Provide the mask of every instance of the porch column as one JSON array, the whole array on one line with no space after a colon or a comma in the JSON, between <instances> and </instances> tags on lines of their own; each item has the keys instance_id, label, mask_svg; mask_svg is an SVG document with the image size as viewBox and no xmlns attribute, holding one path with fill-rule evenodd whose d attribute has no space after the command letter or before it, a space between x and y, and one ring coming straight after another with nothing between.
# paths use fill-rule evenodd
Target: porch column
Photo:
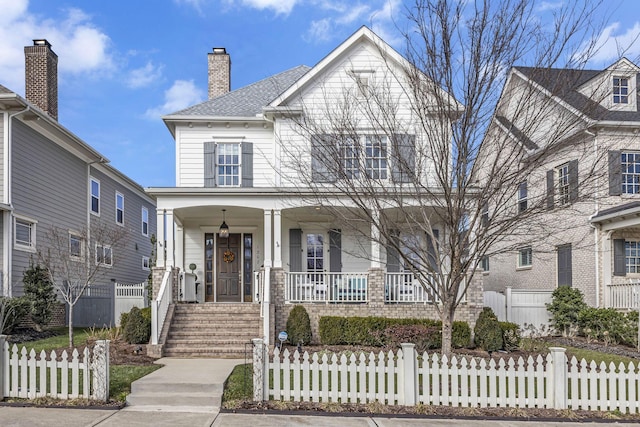
<instances>
[{"instance_id":1,"label":"porch column","mask_svg":"<svg viewBox=\"0 0 640 427\"><path fill-rule=\"evenodd\" d=\"M272 259L272 245L273 247L272 238L272 214L271 210L265 210L264 213L264 266L265 268L273 266Z\"/></svg>"},{"instance_id":2,"label":"porch column","mask_svg":"<svg viewBox=\"0 0 640 427\"><path fill-rule=\"evenodd\" d=\"M175 238L176 239L175 246L175 266L179 267L183 271L185 271L184 260L184 229L182 224L177 221L176 225Z\"/></svg>"},{"instance_id":3,"label":"porch column","mask_svg":"<svg viewBox=\"0 0 640 427\"><path fill-rule=\"evenodd\" d=\"M607 308L611 307L610 294L610 288L613 274L612 269L612 245L611 236L612 232L610 231L605 234L603 241L602 256L602 280L604 285L603 290L604 307Z\"/></svg>"},{"instance_id":4,"label":"porch column","mask_svg":"<svg viewBox=\"0 0 640 427\"><path fill-rule=\"evenodd\" d=\"M379 225L379 211L374 211L372 212L371 235L371 261L370 268L381 268L381 261L380 238L380 233L377 224Z\"/></svg>"},{"instance_id":5,"label":"porch column","mask_svg":"<svg viewBox=\"0 0 640 427\"><path fill-rule=\"evenodd\" d=\"M164 209L156 209L157 221L157 230L156 253L156 267L165 267L165 224Z\"/></svg>"},{"instance_id":6,"label":"porch column","mask_svg":"<svg viewBox=\"0 0 640 427\"><path fill-rule=\"evenodd\" d=\"M175 229L173 211L171 210L165 210L166 227L165 231L166 241L166 267L169 268L173 267L175 264L175 255L174 251L175 245Z\"/></svg>"},{"instance_id":7,"label":"porch column","mask_svg":"<svg viewBox=\"0 0 640 427\"><path fill-rule=\"evenodd\" d=\"M274 239L273 258L274 259L273 264L273 268L282 268L282 238L281 215L281 210L273 210L273 235Z\"/></svg>"}]
</instances>

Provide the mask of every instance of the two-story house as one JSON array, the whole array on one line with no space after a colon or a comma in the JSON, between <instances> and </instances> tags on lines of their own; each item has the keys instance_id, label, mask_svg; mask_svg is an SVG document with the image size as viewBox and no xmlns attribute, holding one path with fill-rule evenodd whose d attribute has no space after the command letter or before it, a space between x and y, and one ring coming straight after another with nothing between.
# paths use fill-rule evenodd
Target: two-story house
<instances>
[{"instance_id":1,"label":"two-story house","mask_svg":"<svg viewBox=\"0 0 640 427\"><path fill-rule=\"evenodd\" d=\"M141 186L110 165L105 157L58 122L57 57L47 40L34 40L33 46L25 46L26 72L26 99L0 85L0 231L0 264L3 297L23 295L22 276L31 263L41 263L43 256L58 253L49 246L55 244L51 238L53 229L57 236L64 234L61 246L69 251L73 263L101 263L104 267L92 285L114 288L112 281L131 284L145 282L150 274L151 238L156 232L155 199L144 192ZM77 311L76 325L85 326L109 324L113 322L112 298L106 298L103 306L99 304ZM90 231L100 228L120 230L125 236L117 247L112 247L90 235ZM96 260L86 260L86 252L96 255ZM88 245L93 245L90 251L84 250Z\"/></svg>"},{"instance_id":2,"label":"two-story house","mask_svg":"<svg viewBox=\"0 0 640 427\"><path fill-rule=\"evenodd\" d=\"M430 143L414 121L406 70L409 62L370 30L363 26L313 67L298 66L236 90L230 91L230 57L225 48L215 48L208 54L209 74L209 100L162 118L176 141L176 187L147 189L157 199L158 229L158 272L154 271L154 294L159 317L151 342L164 347L156 355L214 355L242 353L250 337L263 336L273 344L277 332L283 331L292 305L304 304L311 317L314 340L318 339L318 320L323 315L438 318L431 295L421 287L411 284L397 259L376 236L379 231L353 210L371 215L406 215L401 206L376 202L366 206L351 205L343 189L337 192L335 187L346 180L367 179L380 183L380 198L384 199L383 190L398 188L404 183L400 167L427 172L437 166L431 161L417 161L418 145ZM403 130L392 135L380 118L359 114L359 102L370 102L365 95L378 87L395 102L393 119ZM474 321L481 304L481 292L470 292L457 314L458 319ZM172 296L165 295L171 275L162 269L186 272L179 284L174 274ZM336 133L347 132L348 125L351 140L327 150ZM447 231L433 214L431 236L441 236ZM340 114L350 114L350 123L337 124ZM198 284L195 293L184 287L189 280ZM413 238L406 230L398 230L398 238ZM200 302L196 304L171 304L177 299ZM420 205L420 215L429 215L429 205ZM184 319L200 314L193 322ZM238 328L251 326L245 334ZM429 239L418 237L427 246ZM355 98L345 101L347 93Z\"/></svg>"},{"instance_id":3,"label":"two-story house","mask_svg":"<svg viewBox=\"0 0 640 427\"><path fill-rule=\"evenodd\" d=\"M486 290L502 291L507 287L526 289L554 289L558 286L574 286L582 291L588 304L599 307L631 308L636 306L633 285L640 282L640 204L637 198L640 193L640 116L637 85L640 68L624 57L604 70L538 69L518 66L512 69L495 117L493 131L508 133L514 144L520 144L527 153L523 159L534 159L544 148L545 141L555 133L559 134L553 152L546 153L534 171L514 188L511 202L514 210L519 212L535 206L541 209L533 223L541 226L534 233L543 228L549 234L540 241L529 242L525 233L513 237L512 248L505 253L496 253L485 260L484 286ZM532 132L523 132L521 126L508 117L508 104L529 104L539 122ZM536 99L543 99L547 114L535 110ZM563 128L560 123L571 124Z\"/></svg>"}]
</instances>

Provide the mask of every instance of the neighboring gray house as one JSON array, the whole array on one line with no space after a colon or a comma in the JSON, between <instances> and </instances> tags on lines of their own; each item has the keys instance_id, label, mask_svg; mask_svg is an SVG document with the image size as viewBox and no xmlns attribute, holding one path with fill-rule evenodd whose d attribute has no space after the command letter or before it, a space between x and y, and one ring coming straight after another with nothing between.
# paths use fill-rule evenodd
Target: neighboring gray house
<instances>
[{"instance_id":1,"label":"neighboring gray house","mask_svg":"<svg viewBox=\"0 0 640 427\"><path fill-rule=\"evenodd\" d=\"M640 67L623 57L605 70L575 70L557 69L542 73L533 68L515 67L511 72L497 111L503 131L511 130L514 143L523 145L532 157L545 142L545 132L525 134L499 114L509 115L509 103L516 105L539 98L551 101L555 114L541 115L546 119L536 128L551 132L559 128L554 120L563 117L577 124L566 132L561 149L513 190L513 208L521 210L542 203L545 207L541 224L560 225L560 230L543 242L522 245L518 250L485 259L484 290L501 291L506 288L552 290L559 286L574 286L584 293L586 302L593 306L625 309L637 307L640 272L640 117L637 81L640 74ZM534 95L517 89L521 87L531 88ZM527 93L529 98L518 97L520 93Z\"/></svg>"},{"instance_id":2,"label":"neighboring gray house","mask_svg":"<svg viewBox=\"0 0 640 427\"><path fill-rule=\"evenodd\" d=\"M34 45L25 47L26 69L26 99L0 84L0 263L2 296L10 297L23 295L22 274L31 261L38 262L38 253L47 253L47 237L50 229L67 230L69 238L69 250L72 255L77 251L80 259L86 232L100 224L104 227L122 227L127 236L120 247L103 247L90 236L90 244L100 249L100 261L107 266L94 285L112 285L113 280L123 283L140 283L148 279L152 252L151 238L156 232L155 199L144 192L141 186L108 164L109 160L57 122L57 57L46 40L34 40Z\"/></svg>"}]
</instances>

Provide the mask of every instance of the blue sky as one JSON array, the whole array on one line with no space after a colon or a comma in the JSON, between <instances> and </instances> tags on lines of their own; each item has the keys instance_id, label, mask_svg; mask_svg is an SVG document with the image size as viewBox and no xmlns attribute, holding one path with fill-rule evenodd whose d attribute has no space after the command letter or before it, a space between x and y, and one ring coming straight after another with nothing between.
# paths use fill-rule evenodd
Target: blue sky
<instances>
[{"instance_id":1,"label":"blue sky","mask_svg":"<svg viewBox=\"0 0 640 427\"><path fill-rule=\"evenodd\" d=\"M99 1L73 0L0 0L0 83L21 95L24 94L24 47L37 38L47 38L59 57L59 122L105 155L114 166L144 186L171 186L175 184L174 143L160 116L205 100L207 89L207 54L214 47L225 47L232 60L232 90L300 64L312 66L362 25L368 25L390 44L402 51L401 39L395 28L403 13L403 0L121 0ZM592 65L598 69L610 65L617 57L617 46L633 46L626 56L635 61L640 55L640 41L634 39L640 34L640 0L606 0L607 24L602 33L603 46ZM562 0L540 1L540 13L554 9Z\"/></svg>"}]
</instances>

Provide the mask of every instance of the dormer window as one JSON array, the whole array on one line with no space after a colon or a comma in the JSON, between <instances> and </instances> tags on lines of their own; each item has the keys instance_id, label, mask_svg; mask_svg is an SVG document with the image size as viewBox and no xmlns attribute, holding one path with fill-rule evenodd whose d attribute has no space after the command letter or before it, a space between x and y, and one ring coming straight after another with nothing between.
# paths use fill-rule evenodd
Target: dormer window
<instances>
[{"instance_id":1,"label":"dormer window","mask_svg":"<svg viewBox=\"0 0 640 427\"><path fill-rule=\"evenodd\" d=\"M613 104L629 104L629 78L617 76L613 78Z\"/></svg>"}]
</instances>

